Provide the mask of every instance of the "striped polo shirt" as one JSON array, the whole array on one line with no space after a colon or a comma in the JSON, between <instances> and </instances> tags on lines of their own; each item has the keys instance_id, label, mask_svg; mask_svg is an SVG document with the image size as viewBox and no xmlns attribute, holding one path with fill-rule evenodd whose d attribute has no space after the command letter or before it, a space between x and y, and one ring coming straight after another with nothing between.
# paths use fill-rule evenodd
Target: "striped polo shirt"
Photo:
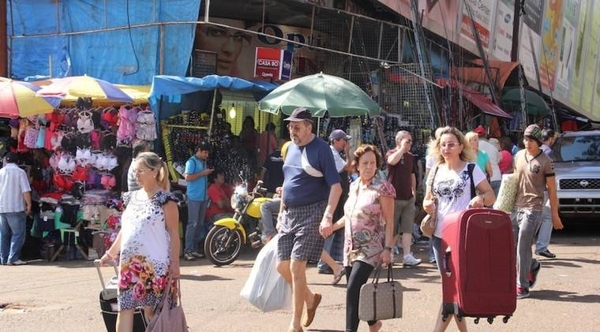
<instances>
[{"instance_id":1,"label":"striped polo shirt","mask_svg":"<svg viewBox=\"0 0 600 332\"><path fill-rule=\"evenodd\" d=\"M25 171L13 163L7 163L0 171L0 213L8 213L21 212L25 211L25 202L23 198L23 194L31 191L30 185Z\"/></svg>"}]
</instances>

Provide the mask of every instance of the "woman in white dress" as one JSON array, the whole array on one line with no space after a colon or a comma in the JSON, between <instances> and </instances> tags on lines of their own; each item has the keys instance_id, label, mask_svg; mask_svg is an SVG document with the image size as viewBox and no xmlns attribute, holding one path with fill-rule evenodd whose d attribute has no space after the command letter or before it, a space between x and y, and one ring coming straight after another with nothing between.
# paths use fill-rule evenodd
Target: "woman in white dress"
<instances>
[{"instance_id":1,"label":"woman in white dress","mask_svg":"<svg viewBox=\"0 0 600 332\"><path fill-rule=\"evenodd\" d=\"M135 161L135 175L141 189L123 194L123 200L126 207L121 218L121 229L114 243L101 258L102 265L109 260L118 259L119 269L117 332L131 332L133 328L133 315L136 308L142 307L148 320L152 318L152 309L161 299L168 279L175 280L180 276L178 253L180 249L178 209L176 203L177 199L168 192L168 175L166 165L154 152L145 152L138 155Z\"/></svg>"}]
</instances>

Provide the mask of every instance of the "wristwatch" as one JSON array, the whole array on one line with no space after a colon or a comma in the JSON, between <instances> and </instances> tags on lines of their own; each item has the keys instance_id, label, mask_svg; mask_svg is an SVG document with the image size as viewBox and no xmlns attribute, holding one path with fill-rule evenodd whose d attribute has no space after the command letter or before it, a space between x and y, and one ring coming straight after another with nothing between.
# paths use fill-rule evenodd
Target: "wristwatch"
<instances>
[{"instance_id":1,"label":"wristwatch","mask_svg":"<svg viewBox=\"0 0 600 332\"><path fill-rule=\"evenodd\" d=\"M332 218L333 217L332 213L329 212L325 214L325 217L328 218Z\"/></svg>"},{"instance_id":2,"label":"wristwatch","mask_svg":"<svg viewBox=\"0 0 600 332\"><path fill-rule=\"evenodd\" d=\"M389 246L385 246L383 249L383 250L387 250L391 252L392 250L393 249Z\"/></svg>"}]
</instances>

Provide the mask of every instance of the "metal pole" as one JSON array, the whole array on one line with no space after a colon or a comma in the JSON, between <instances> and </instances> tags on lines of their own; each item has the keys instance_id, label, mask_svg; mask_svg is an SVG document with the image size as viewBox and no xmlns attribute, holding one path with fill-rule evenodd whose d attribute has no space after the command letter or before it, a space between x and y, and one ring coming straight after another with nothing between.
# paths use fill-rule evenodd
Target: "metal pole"
<instances>
[{"instance_id":1,"label":"metal pole","mask_svg":"<svg viewBox=\"0 0 600 332\"><path fill-rule=\"evenodd\" d=\"M207 23L209 22L209 16L210 0L205 0L205 7L204 22Z\"/></svg>"},{"instance_id":2,"label":"metal pole","mask_svg":"<svg viewBox=\"0 0 600 332\"><path fill-rule=\"evenodd\" d=\"M212 108L210 114L211 117L210 118L208 132L208 136L210 140L212 133L212 131L213 124L215 105L216 106L217 89L214 90L212 105Z\"/></svg>"},{"instance_id":3,"label":"metal pole","mask_svg":"<svg viewBox=\"0 0 600 332\"><path fill-rule=\"evenodd\" d=\"M9 77L8 72L8 43L7 28L7 24L0 24L0 76L5 77ZM7 5L8 1L0 1L0 17L5 18L7 17Z\"/></svg>"}]
</instances>

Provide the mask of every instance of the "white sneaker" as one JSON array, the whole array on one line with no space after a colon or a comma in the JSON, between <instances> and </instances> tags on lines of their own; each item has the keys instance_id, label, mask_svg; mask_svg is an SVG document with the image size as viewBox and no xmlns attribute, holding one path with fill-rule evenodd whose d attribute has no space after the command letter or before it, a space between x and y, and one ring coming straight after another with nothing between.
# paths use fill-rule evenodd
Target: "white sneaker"
<instances>
[{"instance_id":1,"label":"white sneaker","mask_svg":"<svg viewBox=\"0 0 600 332\"><path fill-rule=\"evenodd\" d=\"M27 262L20 260L19 260L12 262L8 263L8 265L16 266L25 265L27 264Z\"/></svg>"},{"instance_id":2,"label":"white sneaker","mask_svg":"<svg viewBox=\"0 0 600 332\"><path fill-rule=\"evenodd\" d=\"M403 260L403 266L411 267L419 265L422 261L421 259L417 259L410 253L408 254L404 255Z\"/></svg>"}]
</instances>

